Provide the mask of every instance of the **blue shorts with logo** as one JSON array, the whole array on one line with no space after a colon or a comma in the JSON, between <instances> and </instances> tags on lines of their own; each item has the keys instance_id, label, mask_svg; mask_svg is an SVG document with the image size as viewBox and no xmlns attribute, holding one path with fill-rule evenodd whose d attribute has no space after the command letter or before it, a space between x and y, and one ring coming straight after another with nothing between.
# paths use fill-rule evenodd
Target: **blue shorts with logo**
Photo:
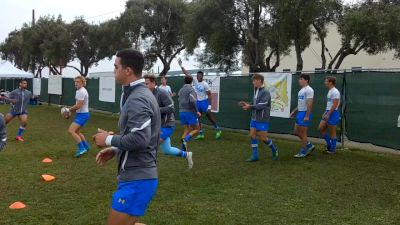
<instances>
[{"instance_id":1,"label":"blue shorts with logo","mask_svg":"<svg viewBox=\"0 0 400 225\"><path fill-rule=\"evenodd\" d=\"M269 123L267 122L258 122L254 120L251 120L250 124L250 128L254 128L258 131L268 131L269 129Z\"/></svg>"},{"instance_id":2,"label":"blue shorts with logo","mask_svg":"<svg viewBox=\"0 0 400 225\"><path fill-rule=\"evenodd\" d=\"M149 179L145 180L139 180L127 182L119 182L117 191L114 192L112 199L112 204L111 208L118 212L127 214L131 216L139 217L144 215L149 204L156 192L158 184L158 179Z\"/></svg>"},{"instance_id":3,"label":"blue shorts with logo","mask_svg":"<svg viewBox=\"0 0 400 225\"><path fill-rule=\"evenodd\" d=\"M206 100L198 101L197 102L197 107L200 113L204 113L208 112L208 110L209 104L208 99L204 99Z\"/></svg>"},{"instance_id":4,"label":"blue shorts with logo","mask_svg":"<svg viewBox=\"0 0 400 225\"><path fill-rule=\"evenodd\" d=\"M185 125L190 126L198 124L198 118L196 113L190 112L180 112L180 117L181 125Z\"/></svg>"},{"instance_id":5,"label":"blue shorts with logo","mask_svg":"<svg viewBox=\"0 0 400 225\"><path fill-rule=\"evenodd\" d=\"M76 118L75 116L74 122L82 127L86 124L90 117L90 114L88 113L76 113Z\"/></svg>"},{"instance_id":6,"label":"blue shorts with logo","mask_svg":"<svg viewBox=\"0 0 400 225\"><path fill-rule=\"evenodd\" d=\"M25 111L21 112L10 111L9 114L13 116L13 117L18 116L26 115L29 114Z\"/></svg>"},{"instance_id":7,"label":"blue shorts with logo","mask_svg":"<svg viewBox=\"0 0 400 225\"><path fill-rule=\"evenodd\" d=\"M306 127L310 126L312 118L312 114L310 114L309 119L309 121L304 121L304 119L306 115L306 111L299 111L298 113L297 111L296 118L296 123L298 126L302 126Z\"/></svg>"},{"instance_id":8,"label":"blue shorts with logo","mask_svg":"<svg viewBox=\"0 0 400 225\"><path fill-rule=\"evenodd\" d=\"M166 140L167 138L171 137L175 129L175 127L161 127L161 132L160 137L162 140Z\"/></svg>"},{"instance_id":9,"label":"blue shorts with logo","mask_svg":"<svg viewBox=\"0 0 400 225\"><path fill-rule=\"evenodd\" d=\"M332 126L336 126L339 123L340 119L340 113L336 110L334 111L333 111L327 121L326 121L328 125ZM328 110L324 113L326 114L329 110Z\"/></svg>"}]
</instances>

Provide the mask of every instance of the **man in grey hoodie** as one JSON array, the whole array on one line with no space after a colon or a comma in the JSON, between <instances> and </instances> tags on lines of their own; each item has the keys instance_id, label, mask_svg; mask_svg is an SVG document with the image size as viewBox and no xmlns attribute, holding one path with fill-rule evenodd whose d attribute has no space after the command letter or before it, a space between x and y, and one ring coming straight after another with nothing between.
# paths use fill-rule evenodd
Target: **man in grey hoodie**
<instances>
[{"instance_id":1,"label":"man in grey hoodie","mask_svg":"<svg viewBox=\"0 0 400 225\"><path fill-rule=\"evenodd\" d=\"M19 84L19 88L16 89L11 92L8 97L4 97L6 101L7 102L11 103L11 107L9 112L6 116L5 119L5 123L7 124L13 119L17 116L20 122L20 126L17 134L15 138L18 141L22 142L25 140L21 137L23 133L26 128L28 120L28 114L27 107L31 98L32 98L32 94L27 88L28 85L26 80L20 80Z\"/></svg>"},{"instance_id":2,"label":"man in grey hoodie","mask_svg":"<svg viewBox=\"0 0 400 225\"><path fill-rule=\"evenodd\" d=\"M160 110L156 99L153 94L146 86L142 74L144 63L144 57L140 52L132 49L124 49L117 53L114 66L115 80L124 87L123 95L120 103L121 109L119 121L119 133L111 136L109 132L99 129L97 134L93 137L97 146L102 147L108 147L99 152L96 157L96 160L99 165L103 165L115 155L118 161L118 189L113 195L111 211L108 217L108 225L131 225L137 223L139 217L144 215L148 205L155 194L157 189L158 181L156 158L159 141L161 124L161 119Z\"/></svg>"}]
</instances>

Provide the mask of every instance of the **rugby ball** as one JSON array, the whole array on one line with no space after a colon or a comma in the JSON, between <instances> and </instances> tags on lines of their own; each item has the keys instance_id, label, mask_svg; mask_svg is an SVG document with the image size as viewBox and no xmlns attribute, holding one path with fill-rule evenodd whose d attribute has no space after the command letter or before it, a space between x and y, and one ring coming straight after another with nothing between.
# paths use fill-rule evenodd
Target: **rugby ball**
<instances>
[{"instance_id":1,"label":"rugby ball","mask_svg":"<svg viewBox=\"0 0 400 225\"><path fill-rule=\"evenodd\" d=\"M70 115L71 117L71 112L69 111L67 107L62 107L61 110L61 116L66 119L69 119Z\"/></svg>"}]
</instances>

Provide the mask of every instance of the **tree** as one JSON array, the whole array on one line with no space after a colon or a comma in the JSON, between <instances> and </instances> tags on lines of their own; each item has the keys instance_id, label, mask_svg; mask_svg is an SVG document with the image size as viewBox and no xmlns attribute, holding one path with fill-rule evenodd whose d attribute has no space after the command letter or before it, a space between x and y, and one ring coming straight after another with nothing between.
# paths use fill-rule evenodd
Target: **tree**
<instances>
[{"instance_id":1,"label":"tree","mask_svg":"<svg viewBox=\"0 0 400 225\"><path fill-rule=\"evenodd\" d=\"M150 69L158 58L163 64L163 68L160 74L161 76L166 75L170 68L171 61L185 48L183 41L183 28L186 9L186 3L182 0L131 0L126 3L126 11L120 16L121 24L133 40L136 40L136 45L140 41L140 47L144 48L146 63L146 69Z\"/></svg>"},{"instance_id":2,"label":"tree","mask_svg":"<svg viewBox=\"0 0 400 225\"><path fill-rule=\"evenodd\" d=\"M260 0L234 1L236 0L219 0L215 1L207 0L198 0L191 3L190 11L187 28L185 32L185 42L189 53L193 54L195 49L201 44L205 43L205 48L204 52L198 55L200 60L203 64L216 66L225 71L237 69L240 54L242 54L242 59L244 64L249 66L251 72L268 71L273 71L279 66L280 60L280 56L288 53L290 42L287 38L279 20L274 16L275 10L270 1ZM275 64L271 65L271 58L275 56Z\"/></svg>"},{"instance_id":3,"label":"tree","mask_svg":"<svg viewBox=\"0 0 400 225\"><path fill-rule=\"evenodd\" d=\"M129 47L129 42L121 28L117 20L110 20L99 25L89 24L82 18L78 18L68 25L68 29L72 44L71 55L71 59L78 59L80 64L80 68L70 65L66 67L70 67L78 71L82 76L87 76L90 67L97 64L101 60L105 58L111 58L118 49Z\"/></svg>"}]
</instances>

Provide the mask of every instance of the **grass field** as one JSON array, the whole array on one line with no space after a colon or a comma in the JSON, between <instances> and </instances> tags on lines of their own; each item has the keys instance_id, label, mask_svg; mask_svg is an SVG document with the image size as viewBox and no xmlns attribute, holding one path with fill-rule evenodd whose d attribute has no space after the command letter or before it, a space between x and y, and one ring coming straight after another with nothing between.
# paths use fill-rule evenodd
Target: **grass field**
<instances>
[{"instance_id":1,"label":"grass field","mask_svg":"<svg viewBox=\"0 0 400 225\"><path fill-rule=\"evenodd\" d=\"M298 143L281 140L275 140L280 150L280 160L276 162L271 161L269 152L264 145L260 161L252 164L243 162L250 154L248 137L244 134L225 132L221 141L212 140L213 131L208 131L209 139L198 144L191 142L190 146L194 153L195 166L190 172L186 168L186 163L183 159L167 157L160 153L158 159L160 182L158 192L142 221L148 225L211 225L312 224L320 225L335 224L400 224L400 157L354 150L341 151L333 157L322 153L323 146L319 146L310 158L296 160L292 156L298 148ZM93 146L90 152L82 158L76 159L72 157L75 147L66 130L71 121L62 119L57 108L42 106L30 107L29 127L24 136L27 142L19 143L13 140L18 124L15 120L8 128L9 141L6 151L0 153L0 224L15 225L90 225L105 224L112 194L116 186L116 164L114 160L105 167L98 167L95 163L95 155L98 149ZM116 130L117 118L105 115L94 114L84 132L89 137L99 128ZM23 201L28 208L15 211L7 209L9 205L16 201ZM40 175L45 173L56 175L56 180L50 184L42 181ZM43 164L39 161L48 156L55 161L51 164ZM176 145L178 141L177 135L182 130L178 129L173 140ZM6 106L0 106L0 112L7 112Z\"/></svg>"}]
</instances>

